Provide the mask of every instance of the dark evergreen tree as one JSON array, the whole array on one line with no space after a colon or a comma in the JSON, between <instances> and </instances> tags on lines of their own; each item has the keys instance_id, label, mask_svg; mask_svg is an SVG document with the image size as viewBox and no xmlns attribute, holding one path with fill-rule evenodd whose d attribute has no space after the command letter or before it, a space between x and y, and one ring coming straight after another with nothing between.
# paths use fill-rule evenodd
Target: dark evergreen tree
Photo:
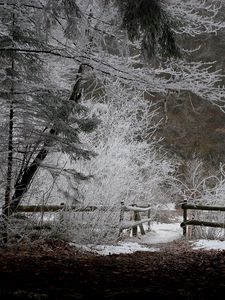
<instances>
[{"instance_id":1,"label":"dark evergreen tree","mask_svg":"<svg viewBox=\"0 0 225 300\"><path fill-rule=\"evenodd\" d=\"M80 83L82 77L83 65L80 64L72 91L57 87L52 79L52 75L48 73L48 59L45 54L51 54L53 47L49 42L46 29L50 23L57 22L60 13L66 18L67 24L64 29L66 35L72 32L79 15L74 1L60 1L62 7L54 6L55 1L49 1L44 5L38 1L6 1L0 4L0 23L1 31L0 36L1 52L0 61L2 72L0 95L1 107L1 124L4 129L1 134L1 161L8 161L4 164L6 169L4 214L8 215L15 210L31 183L36 172L48 154L54 149L68 153L74 158L83 157L88 158L92 153L82 148L79 138L79 131L91 131L96 125L96 120L91 120L86 117L86 109L78 102L81 96Z\"/></svg>"},{"instance_id":2,"label":"dark evergreen tree","mask_svg":"<svg viewBox=\"0 0 225 300\"><path fill-rule=\"evenodd\" d=\"M132 41L141 39L142 49L145 58L152 58L157 52L161 53L162 57L180 57L180 51L176 43L175 36L172 30L172 18L168 16L166 12L163 8L160 0L123 0L125 1L116 0L118 6L120 10L122 21L122 28L126 29L129 37Z\"/></svg>"}]
</instances>

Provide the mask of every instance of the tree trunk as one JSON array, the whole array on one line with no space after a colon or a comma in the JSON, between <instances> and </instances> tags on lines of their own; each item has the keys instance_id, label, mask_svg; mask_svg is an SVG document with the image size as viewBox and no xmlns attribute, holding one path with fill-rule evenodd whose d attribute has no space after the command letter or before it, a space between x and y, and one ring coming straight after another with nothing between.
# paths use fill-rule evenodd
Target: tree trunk
<instances>
[{"instance_id":1,"label":"tree trunk","mask_svg":"<svg viewBox=\"0 0 225 300\"><path fill-rule=\"evenodd\" d=\"M8 150L7 169L6 181L7 180L5 191L5 201L4 205L3 214L8 218L11 199L10 200L12 185L12 176L13 156L13 118L14 114L13 107L13 102L11 102L10 107L9 120L9 124L8 143Z\"/></svg>"},{"instance_id":2,"label":"tree trunk","mask_svg":"<svg viewBox=\"0 0 225 300\"><path fill-rule=\"evenodd\" d=\"M14 192L10 206L10 213L14 212L21 201L22 198L27 191L32 181L34 176L41 164L44 160L49 152L49 150L48 150L52 143L52 139L51 139L44 143L44 144L36 156L31 164L23 170L23 174L20 179L19 177L18 179L16 183L15 182ZM56 134L55 130L51 129L49 134L53 135Z\"/></svg>"},{"instance_id":3,"label":"tree trunk","mask_svg":"<svg viewBox=\"0 0 225 300\"><path fill-rule=\"evenodd\" d=\"M17 207L20 203L24 195L27 191L35 175L41 164L49 153L49 149L52 145L52 138L49 138L44 144L30 165L25 167L22 173L23 174L21 177L17 178L17 180L14 187L14 195L13 193L11 204L10 202L9 214L13 213L16 209ZM77 103L79 100L81 95L80 94L80 85L81 77L83 70L83 64L81 64L78 70L78 75L77 73L76 81L71 94L68 100L69 101L73 101ZM53 129L50 129L49 134L51 135L55 135L59 134Z\"/></svg>"},{"instance_id":4,"label":"tree trunk","mask_svg":"<svg viewBox=\"0 0 225 300\"><path fill-rule=\"evenodd\" d=\"M12 183L13 158L13 137L14 115L14 77L15 67L14 58L14 54L12 54L11 65L11 86L10 90L11 100L9 111L9 121L8 142L8 148L7 169L6 180L5 197L5 201L3 209L3 228L4 226L3 235L3 239L4 243L7 243L8 239L8 219L10 212L11 197ZM15 15L16 14L12 13L12 28L13 32L12 36L14 34L15 20ZM14 9L15 7L15 3L13 3Z\"/></svg>"}]
</instances>

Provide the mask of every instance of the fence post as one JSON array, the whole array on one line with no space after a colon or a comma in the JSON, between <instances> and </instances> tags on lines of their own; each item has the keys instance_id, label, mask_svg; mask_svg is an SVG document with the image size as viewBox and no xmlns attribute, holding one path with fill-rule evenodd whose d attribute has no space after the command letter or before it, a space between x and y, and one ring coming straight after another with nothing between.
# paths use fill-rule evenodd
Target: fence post
<instances>
[{"instance_id":1,"label":"fence post","mask_svg":"<svg viewBox=\"0 0 225 300\"><path fill-rule=\"evenodd\" d=\"M142 223L140 223L139 227L142 235L146 234L145 233L145 231ZM137 219L140 220L141 220L140 214L141 213L137 212Z\"/></svg>"},{"instance_id":2,"label":"fence post","mask_svg":"<svg viewBox=\"0 0 225 300\"><path fill-rule=\"evenodd\" d=\"M121 203L120 215L119 224L119 237L122 232L124 230L122 229L122 225L124 218L124 211L125 213L124 203L122 200Z\"/></svg>"},{"instance_id":3,"label":"fence post","mask_svg":"<svg viewBox=\"0 0 225 300\"><path fill-rule=\"evenodd\" d=\"M137 236L137 226L133 226L135 227L132 227L132 234L133 236ZM136 211L134 211L134 221L137 221L138 220L138 216ZM136 204L132 204L132 206L138 206Z\"/></svg>"},{"instance_id":4,"label":"fence post","mask_svg":"<svg viewBox=\"0 0 225 300\"><path fill-rule=\"evenodd\" d=\"M147 206L149 207L148 214L148 219L150 219L151 215L150 204ZM148 222L148 231L152 230L151 229L151 224L149 220Z\"/></svg>"},{"instance_id":5,"label":"fence post","mask_svg":"<svg viewBox=\"0 0 225 300\"><path fill-rule=\"evenodd\" d=\"M59 221L61 226L63 226L64 222L64 218L65 204L64 203L60 203L60 207L62 207L62 208L59 213Z\"/></svg>"},{"instance_id":6,"label":"fence post","mask_svg":"<svg viewBox=\"0 0 225 300\"><path fill-rule=\"evenodd\" d=\"M185 200L182 205L183 213L183 226L182 224L183 230L183 236L185 236L186 238L187 232L187 228L186 224L187 218L187 210L185 206L187 204L187 200Z\"/></svg>"}]
</instances>

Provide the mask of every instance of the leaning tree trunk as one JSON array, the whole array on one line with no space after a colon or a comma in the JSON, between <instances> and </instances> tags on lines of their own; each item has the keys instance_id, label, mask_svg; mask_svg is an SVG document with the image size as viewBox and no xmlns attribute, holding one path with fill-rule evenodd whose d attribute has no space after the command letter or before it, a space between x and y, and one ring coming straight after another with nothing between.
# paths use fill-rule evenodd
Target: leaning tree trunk
<instances>
[{"instance_id":1,"label":"leaning tree trunk","mask_svg":"<svg viewBox=\"0 0 225 300\"><path fill-rule=\"evenodd\" d=\"M7 166L6 181L5 196L5 200L3 208L3 223L4 221L3 239L4 243L7 243L8 239L8 219L10 212L11 196L12 186L12 182L13 160L13 137L14 115L14 89L15 91L14 84L14 77L15 69L14 54L12 54L11 61L11 82L10 95L11 99L9 111L8 138L8 149ZM13 34L11 35L14 35L15 20L15 15L13 12L12 17L12 26ZM13 5L15 9L15 2Z\"/></svg>"},{"instance_id":2,"label":"leaning tree trunk","mask_svg":"<svg viewBox=\"0 0 225 300\"><path fill-rule=\"evenodd\" d=\"M48 140L46 140L36 156L30 164L30 165L25 167L22 172L18 173L22 175L17 178L14 188L14 194L13 194L9 209L9 214L11 214L16 211L17 206L19 205L24 195L27 191L37 171L48 154L49 153L49 149L52 145L54 139L50 137L58 134L53 128L49 130L49 134L50 136ZM80 85L81 77L83 70L83 64L81 64L78 70L76 81L71 94L68 100L70 101L74 101L76 104L79 100L80 96Z\"/></svg>"},{"instance_id":3,"label":"leaning tree trunk","mask_svg":"<svg viewBox=\"0 0 225 300\"><path fill-rule=\"evenodd\" d=\"M23 170L23 174L20 179L19 177L15 184L14 191L10 205L10 213L14 212L21 201L22 198L28 189L33 178L36 172L46 157L49 152L48 148L51 146L51 142L45 142L41 149L39 151L35 158L33 160L31 164ZM54 130L50 130L50 134L56 134Z\"/></svg>"},{"instance_id":4,"label":"leaning tree trunk","mask_svg":"<svg viewBox=\"0 0 225 300\"><path fill-rule=\"evenodd\" d=\"M8 144L8 151L7 168L6 181L5 196L5 200L3 208L3 242L6 244L8 240L8 218L10 214L11 197L12 183L12 177L13 157L13 117L14 115L13 100L10 105L9 120Z\"/></svg>"},{"instance_id":5,"label":"leaning tree trunk","mask_svg":"<svg viewBox=\"0 0 225 300\"><path fill-rule=\"evenodd\" d=\"M7 168L6 180L5 197L5 201L4 206L3 213L6 218L9 216L9 210L11 201L10 196L11 198L12 180L12 176L13 156L13 117L14 115L13 100L10 105L9 119L9 123L8 142L8 149Z\"/></svg>"}]
</instances>

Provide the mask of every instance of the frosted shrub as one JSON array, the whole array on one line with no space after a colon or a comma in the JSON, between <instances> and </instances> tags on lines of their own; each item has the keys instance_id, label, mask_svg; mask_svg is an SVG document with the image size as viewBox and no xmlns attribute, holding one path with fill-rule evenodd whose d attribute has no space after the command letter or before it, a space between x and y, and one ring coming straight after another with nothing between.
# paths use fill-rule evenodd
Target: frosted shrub
<instances>
[{"instance_id":1,"label":"frosted shrub","mask_svg":"<svg viewBox=\"0 0 225 300\"><path fill-rule=\"evenodd\" d=\"M92 177L87 181L83 181L79 186L79 191L83 196L82 205L105 205L111 207L118 207L117 213L113 214L110 210L103 214L93 214L88 219L88 227L86 232L84 226L79 226L80 233L76 236L84 236L86 240L88 234L93 241L92 227L101 227L101 232L99 232L99 236L104 237L108 231L110 226L113 228L119 224L119 211L121 200L126 204L136 203L138 205L152 205L171 201L170 197L166 193L163 189L163 185L172 169L169 162L161 158L157 148L158 144L154 137L154 133L157 126L154 121L157 111L152 103L144 99L144 94L130 88L128 89L116 82L111 81L105 84L105 94L101 101L93 99L85 103L91 112L91 117L95 116L101 120L100 124L94 133L81 137L91 149L95 151L97 155L89 161L79 160L76 164L76 170Z\"/></svg>"},{"instance_id":2,"label":"frosted shrub","mask_svg":"<svg viewBox=\"0 0 225 300\"><path fill-rule=\"evenodd\" d=\"M190 177L188 177L189 181L184 184L183 195L188 204L202 205L213 206L225 206L225 178L224 165L221 164L219 170L213 174L206 176L204 170L204 165L199 160L197 164L195 160L192 165L192 173ZM225 212L215 211L193 210L188 210L188 219L192 219L216 223L224 223L225 228ZM224 239L225 235L224 228L219 228L200 226L190 226L191 237L194 238L222 239ZM193 167L195 163L195 169Z\"/></svg>"},{"instance_id":3,"label":"frosted shrub","mask_svg":"<svg viewBox=\"0 0 225 300\"><path fill-rule=\"evenodd\" d=\"M194 219L202 221L217 223L224 223L224 228L209 227L203 226L191 226L194 228L190 229L192 234L192 238L199 239L199 238L208 239L214 239L225 240L225 216L224 212L214 211L197 211L193 213L193 215Z\"/></svg>"},{"instance_id":4,"label":"frosted shrub","mask_svg":"<svg viewBox=\"0 0 225 300\"><path fill-rule=\"evenodd\" d=\"M5 230L7 230L7 246L10 247L21 245L29 247L33 244L44 244L45 239L55 239L53 238L61 239L65 239L65 229L57 213L49 214L45 214L44 216L40 213L17 213L9 216L7 224L2 217L0 224L0 247L4 245L4 239Z\"/></svg>"},{"instance_id":5,"label":"frosted shrub","mask_svg":"<svg viewBox=\"0 0 225 300\"><path fill-rule=\"evenodd\" d=\"M63 213L62 220L62 225L64 229L64 238L70 241L73 241L79 244L94 244L109 243L113 243L117 241L119 234L119 209L116 207L109 207L103 210L100 208L94 211L82 212L75 212L71 211Z\"/></svg>"}]
</instances>

